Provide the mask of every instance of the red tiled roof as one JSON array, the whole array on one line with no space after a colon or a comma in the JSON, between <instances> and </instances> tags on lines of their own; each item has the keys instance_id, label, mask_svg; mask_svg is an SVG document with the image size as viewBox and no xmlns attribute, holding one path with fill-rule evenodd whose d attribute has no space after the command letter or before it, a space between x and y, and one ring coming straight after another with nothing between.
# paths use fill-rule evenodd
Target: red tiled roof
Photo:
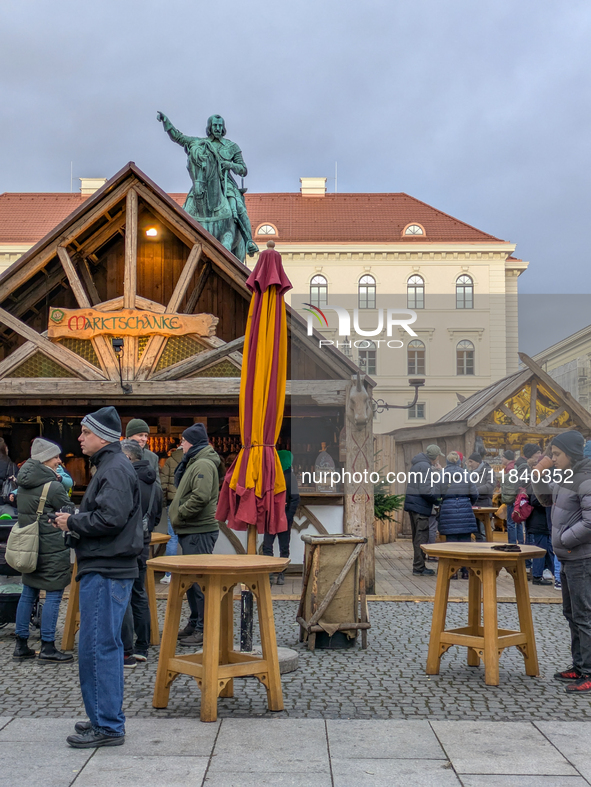
<instances>
[{"instance_id":1,"label":"red tiled roof","mask_svg":"<svg viewBox=\"0 0 591 787\"><path fill-rule=\"evenodd\" d=\"M369 243L392 242L496 242L500 240L438 210L404 193L372 193L327 194L323 197L304 197L298 193L245 194L247 208L254 232L262 223L269 223L277 227L277 241L297 243L341 243L348 242ZM36 243L86 199L79 194L47 193L5 193L0 195L0 243ZM425 229L425 235L402 236L403 229L410 223L417 223ZM182 206L187 194L174 193L169 196Z\"/></svg>"},{"instance_id":2,"label":"red tiled roof","mask_svg":"<svg viewBox=\"0 0 591 787\"><path fill-rule=\"evenodd\" d=\"M2 193L0 197L0 243L36 243L79 206L89 197L77 193Z\"/></svg>"}]
</instances>

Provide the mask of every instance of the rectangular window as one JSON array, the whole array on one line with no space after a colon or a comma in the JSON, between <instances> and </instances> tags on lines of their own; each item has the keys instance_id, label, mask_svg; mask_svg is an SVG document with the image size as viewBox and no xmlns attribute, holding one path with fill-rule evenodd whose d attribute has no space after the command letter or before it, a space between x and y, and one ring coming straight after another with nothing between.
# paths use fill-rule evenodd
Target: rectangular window
<instances>
[{"instance_id":1,"label":"rectangular window","mask_svg":"<svg viewBox=\"0 0 591 787\"><path fill-rule=\"evenodd\" d=\"M458 351L457 356L457 375L474 375L474 351Z\"/></svg>"},{"instance_id":2,"label":"rectangular window","mask_svg":"<svg viewBox=\"0 0 591 787\"><path fill-rule=\"evenodd\" d=\"M359 365L362 371L369 375L374 375L377 373L376 350L374 349L368 349L366 350L359 350Z\"/></svg>"},{"instance_id":3,"label":"rectangular window","mask_svg":"<svg viewBox=\"0 0 591 787\"><path fill-rule=\"evenodd\" d=\"M407 308L414 309L424 309L424 287L410 287L409 285L407 293Z\"/></svg>"},{"instance_id":4,"label":"rectangular window","mask_svg":"<svg viewBox=\"0 0 591 787\"><path fill-rule=\"evenodd\" d=\"M409 409L408 414L409 419L425 419L425 403L417 402L414 406ZM410 401L408 404L410 405Z\"/></svg>"}]
</instances>

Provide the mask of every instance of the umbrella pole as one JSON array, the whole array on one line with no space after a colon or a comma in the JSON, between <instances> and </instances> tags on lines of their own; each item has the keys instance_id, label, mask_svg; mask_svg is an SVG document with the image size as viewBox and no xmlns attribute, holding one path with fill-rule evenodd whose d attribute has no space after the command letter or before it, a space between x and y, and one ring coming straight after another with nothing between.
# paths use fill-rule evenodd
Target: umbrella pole
<instances>
[{"instance_id":1,"label":"umbrella pole","mask_svg":"<svg viewBox=\"0 0 591 787\"><path fill-rule=\"evenodd\" d=\"M253 632L253 615L254 609L252 592L243 586L241 594L241 617L240 648L242 652L252 652ZM247 554L256 554L256 541L257 531L256 526L249 525L247 535Z\"/></svg>"}]
</instances>

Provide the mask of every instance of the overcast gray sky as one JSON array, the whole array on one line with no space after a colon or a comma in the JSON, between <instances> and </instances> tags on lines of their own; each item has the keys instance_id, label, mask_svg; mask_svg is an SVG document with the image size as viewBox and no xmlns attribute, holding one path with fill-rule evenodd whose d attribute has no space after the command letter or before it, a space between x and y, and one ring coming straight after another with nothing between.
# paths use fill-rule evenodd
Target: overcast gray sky
<instances>
[{"instance_id":1,"label":"overcast gray sky","mask_svg":"<svg viewBox=\"0 0 591 787\"><path fill-rule=\"evenodd\" d=\"M496 0L482 3L471 0L363 0L298 0L294 3L185 0L103 0L99 2L22 0L0 9L0 191L67 191L70 187L70 161L74 161L74 176L110 176L132 159L167 191L186 191L189 183L183 151L168 140L155 118L159 108L184 132L201 136L210 113L224 114L230 138L241 146L250 172L246 183L251 191L298 191L300 176L333 176L337 160L339 191L406 192L488 232L517 243L517 255L532 263L519 282L522 293L591 292L587 230L590 212L591 6L581 0Z\"/></svg>"}]
</instances>

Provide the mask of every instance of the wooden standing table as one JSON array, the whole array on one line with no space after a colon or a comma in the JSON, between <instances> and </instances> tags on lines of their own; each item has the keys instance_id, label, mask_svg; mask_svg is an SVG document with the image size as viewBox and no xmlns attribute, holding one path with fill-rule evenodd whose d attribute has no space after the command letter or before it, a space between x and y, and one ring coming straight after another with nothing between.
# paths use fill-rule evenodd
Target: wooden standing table
<instances>
[{"instance_id":1,"label":"wooden standing table","mask_svg":"<svg viewBox=\"0 0 591 787\"><path fill-rule=\"evenodd\" d=\"M441 656L454 644L468 647L467 661L469 666L479 666L481 658L485 666L485 684L499 685L499 656L506 647L515 646L523 653L526 675L538 676L539 672L525 565L525 560L543 556L546 550L532 546L522 546L519 553L504 552L493 549L494 545L481 542L441 543L421 546L425 553L439 558L436 590L426 672L428 674L439 674ZM456 629L446 630L445 626L450 580L462 565L469 569L469 583L468 626ZM496 579L503 566L514 580L520 627L519 631L498 629Z\"/></svg>"},{"instance_id":2,"label":"wooden standing table","mask_svg":"<svg viewBox=\"0 0 591 787\"><path fill-rule=\"evenodd\" d=\"M269 711L283 711L283 705L269 575L282 572L289 563L289 559L250 555L203 555L164 556L150 560L153 569L172 573L152 706L164 709L168 703L171 684L179 674L187 674L195 678L201 691L201 720L205 722L217 721L217 696L233 697L233 677L256 676L266 688ZM262 652L262 658L233 650L233 587L244 582L257 598ZM188 588L197 581L205 597L203 651L186 655L176 655L177 639L180 622L183 597Z\"/></svg>"},{"instance_id":3,"label":"wooden standing table","mask_svg":"<svg viewBox=\"0 0 591 787\"><path fill-rule=\"evenodd\" d=\"M493 515L497 509L497 507L474 507L473 511L477 519L483 522L485 529L486 542L492 542L494 529L493 527L492 520Z\"/></svg>"},{"instance_id":4,"label":"wooden standing table","mask_svg":"<svg viewBox=\"0 0 591 787\"><path fill-rule=\"evenodd\" d=\"M160 639L157 608L157 603L155 585L155 573L149 561L147 565L145 586L147 594L150 612L150 645L160 645ZM154 531L151 535L150 546L150 554L153 557L156 550L162 545L166 544L172 536Z\"/></svg>"}]
</instances>

